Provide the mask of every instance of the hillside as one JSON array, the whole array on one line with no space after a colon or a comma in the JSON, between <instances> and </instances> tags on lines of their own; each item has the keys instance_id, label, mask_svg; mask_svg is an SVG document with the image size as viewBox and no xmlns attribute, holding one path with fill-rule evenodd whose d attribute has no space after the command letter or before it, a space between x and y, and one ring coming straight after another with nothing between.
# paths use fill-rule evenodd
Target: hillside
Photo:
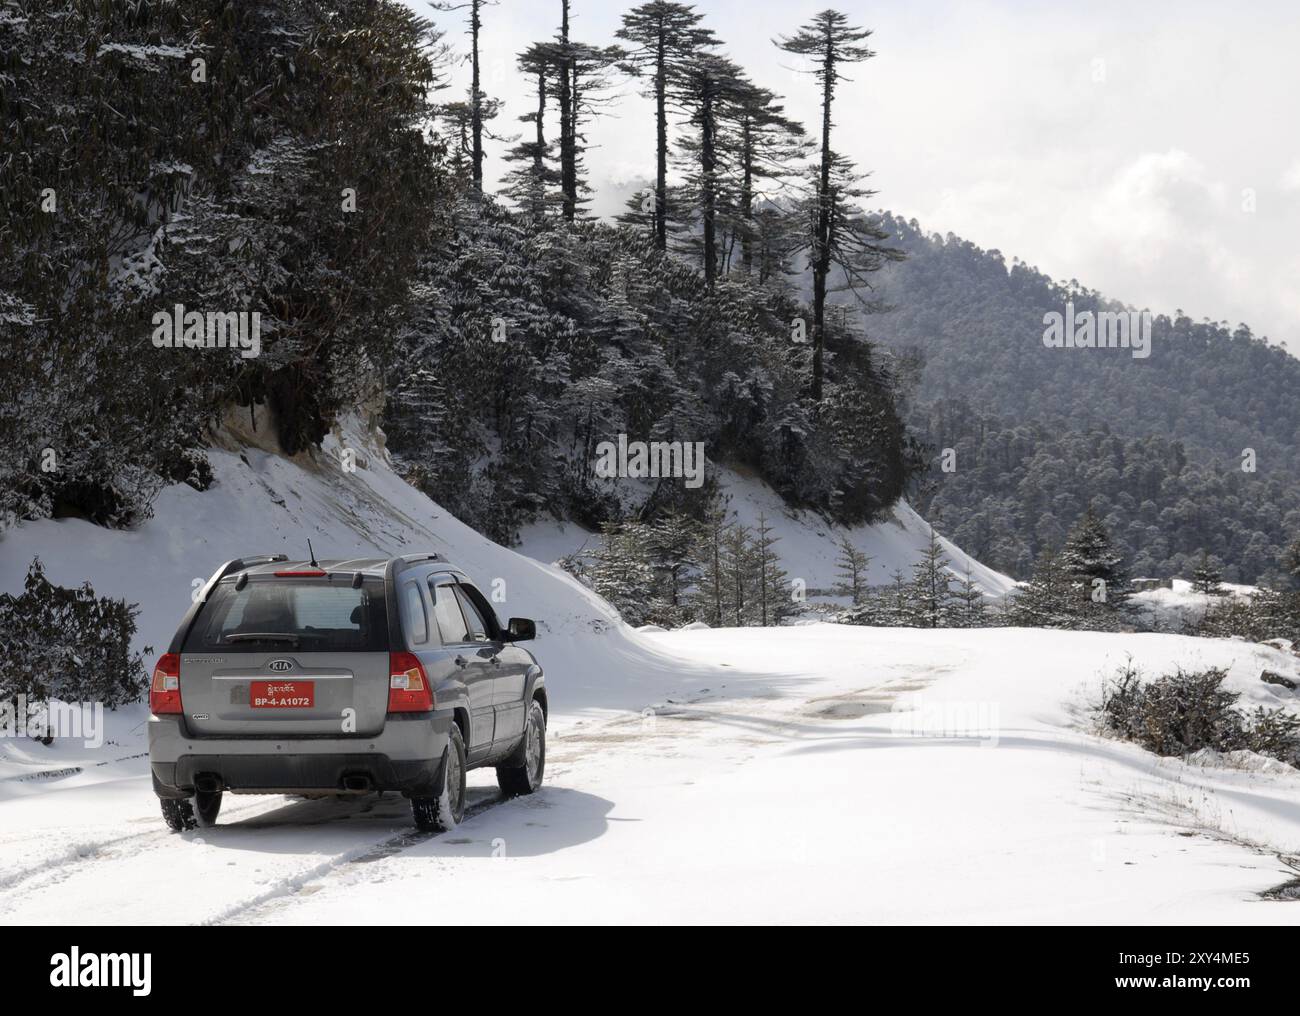
<instances>
[{"instance_id":1,"label":"hillside","mask_svg":"<svg viewBox=\"0 0 1300 1016\"><path fill-rule=\"evenodd\" d=\"M837 524L814 512L790 507L778 494L760 480L725 467L717 474L720 496L736 522L753 530L761 513L770 524L777 539L774 550L791 577L804 580L813 602L846 604L847 598L828 594L831 589L841 583L837 561L840 537L845 537L870 560L864 579L871 585L887 585L897 571L909 576L928 545L930 526L906 501L898 501L880 522L851 525ZM575 524L544 520L523 528L519 551L539 560L550 562L598 545L601 537ZM954 581L959 581L969 569L973 581L990 598L1003 597L1015 584L1010 578L982 564L950 540L939 536Z\"/></svg>"},{"instance_id":2,"label":"hillside","mask_svg":"<svg viewBox=\"0 0 1300 1016\"><path fill-rule=\"evenodd\" d=\"M1300 456L1293 441L1300 426L1300 361L1241 325L1233 328L1154 309L1150 357L1136 358L1125 349L1057 349L1043 345L1044 315L1072 302L1077 310L1118 309L1101 295L1074 282L1061 285L1028 266L953 236L926 235L917 225L886 215L884 223L909 260L882 270L876 294L890 309L868 319L869 333L901 356L900 371L912 387L907 421L935 452L916 507L984 562L1021 578L1044 545L1057 545L1089 502L1102 514L1137 575L1188 575L1203 549L1221 562L1227 580L1246 582L1278 577L1282 552L1300 533ZM938 468L938 449L956 449L956 470L946 474ZM1242 471L1245 451L1253 450L1254 472Z\"/></svg>"}]
</instances>

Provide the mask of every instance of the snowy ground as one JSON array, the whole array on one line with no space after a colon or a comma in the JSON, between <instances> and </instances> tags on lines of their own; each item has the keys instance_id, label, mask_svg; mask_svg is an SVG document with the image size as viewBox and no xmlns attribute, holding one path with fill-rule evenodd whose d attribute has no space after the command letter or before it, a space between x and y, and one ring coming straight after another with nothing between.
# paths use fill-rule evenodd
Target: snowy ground
<instances>
[{"instance_id":1,"label":"snowy ground","mask_svg":"<svg viewBox=\"0 0 1300 1016\"><path fill-rule=\"evenodd\" d=\"M1186 625L1198 624L1212 608L1225 602L1230 598L1248 598L1258 590L1256 586L1222 583L1220 595L1210 595L1196 592L1189 580L1173 579L1170 588L1158 588L1133 594L1130 600L1132 607L1142 615L1146 624L1150 627L1168 631L1180 631Z\"/></svg>"},{"instance_id":2,"label":"snowy ground","mask_svg":"<svg viewBox=\"0 0 1300 1016\"><path fill-rule=\"evenodd\" d=\"M1194 767L1088 734L1080 714L1101 679L1129 655L1155 674L1175 663L1231 665L1231 683L1253 703L1293 702L1290 693L1256 681L1260 666L1296 672L1292 660L1270 649L1178 637L1023 631L926 632L817 625L766 631L693 631L653 636L661 649L681 655L680 682L641 709L573 710L557 700L545 788L533 798L499 803L489 774L475 773L471 818L443 837L414 833L401 799L339 802L229 796L218 828L178 835L163 831L142 763L129 761L62 791L57 781L0 803L0 919L6 923L161 922L788 922L1296 923L1300 910L1258 895L1297 877L1278 857L1300 846L1300 773L1267 774Z\"/></svg>"},{"instance_id":3,"label":"snowy ground","mask_svg":"<svg viewBox=\"0 0 1300 1016\"><path fill-rule=\"evenodd\" d=\"M218 828L178 835L165 831L148 781L143 706L112 713L102 747L0 738L0 922L66 924L108 922L656 922L726 921L1296 923L1300 908L1258 896L1300 875L1279 858L1300 852L1300 773L1193 767L1090 735L1084 710L1101 681L1130 655L1154 677L1178 664L1227 666L1245 705L1297 705L1293 693L1257 680L1262 668L1296 676L1300 659L1275 649L1185 637L1005 630L924 632L826 626L636 634L617 621L605 603L558 570L488 542L405 485L388 467L376 436L355 425L330 437L322 454L289 460L264 447L213 452L214 490L167 489L153 519L135 532L109 532L74 520L23 525L0 541L0 589L18 590L30 558L39 553L53 579L141 604L139 647L166 645L195 581L237 554L303 549L309 536L322 556L443 549L486 588L504 579L502 613L536 617L553 712L546 786L532 799L498 802L491 773L473 773L470 817L450 835L414 833L405 801L392 797L349 802L227 796ZM787 516L781 548L815 586L834 556L832 535L810 517ZM904 567L924 540L924 523L901 507L899 521L853 533L878 561ZM772 495L750 485L732 503L750 512ZM355 474L339 468L343 446L362 452Z\"/></svg>"}]
</instances>

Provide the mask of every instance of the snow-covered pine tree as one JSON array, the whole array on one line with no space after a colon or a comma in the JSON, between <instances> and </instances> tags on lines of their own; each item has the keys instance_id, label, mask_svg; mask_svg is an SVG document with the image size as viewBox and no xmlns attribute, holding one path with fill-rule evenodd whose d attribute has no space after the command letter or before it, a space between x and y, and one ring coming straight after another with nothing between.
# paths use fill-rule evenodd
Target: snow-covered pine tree
<instances>
[{"instance_id":1,"label":"snow-covered pine tree","mask_svg":"<svg viewBox=\"0 0 1300 1016\"><path fill-rule=\"evenodd\" d=\"M714 627L722 627L731 603L730 587L724 565L726 558L724 547L728 532L727 511L721 504L707 510L698 531L700 537L695 554L701 563L699 579L691 601L697 618Z\"/></svg>"},{"instance_id":2,"label":"snow-covered pine tree","mask_svg":"<svg viewBox=\"0 0 1300 1016\"><path fill-rule=\"evenodd\" d=\"M862 612L863 616L871 616L870 623L886 627L918 627L917 616L911 605L910 586L901 569L895 569L891 576L890 584L878 590L875 597L874 608L869 614Z\"/></svg>"},{"instance_id":3,"label":"snow-covered pine tree","mask_svg":"<svg viewBox=\"0 0 1300 1016\"><path fill-rule=\"evenodd\" d=\"M731 599L729 622L737 627L748 626L757 622L758 579L759 571L755 552L748 527L737 522L728 528L722 543L722 570Z\"/></svg>"},{"instance_id":4,"label":"snow-covered pine tree","mask_svg":"<svg viewBox=\"0 0 1300 1016\"><path fill-rule=\"evenodd\" d=\"M608 523L602 527L602 546L592 553L592 565L589 573L594 591L606 599L629 625L638 626L646 624L654 589L654 575L647 546L648 540L647 527L637 521L620 524Z\"/></svg>"},{"instance_id":5,"label":"snow-covered pine tree","mask_svg":"<svg viewBox=\"0 0 1300 1016\"><path fill-rule=\"evenodd\" d=\"M646 549L655 580L654 604L652 622L667 627L682 625L690 619L686 600L687 592L699 573L700 562L697 556L700 543L699 524L687 517L671 511L648 526L646 534Z\"/></svg>"},{"instance_id":6,"label":"snow-covered pine tree","mask_svg":"<svg viewBox=\"0 0 1300 1016\"><path fill-rule=\"evenodd\" d=\"M1225 591L1222 587L1222 571L1218 564L1217 559L1211 559L1203 548L1197 566L1193 572L1192 587L1194 591L1206 595L1224 595Z\"/></svg>"},{"instance_id":7,"label":"snow-covered pine tree","mask_svg":"<svg viewBox=\"0 0 1300 1016\"><path fill-rule=\"evenodd\" d=\"M1079 600L1078 610L1088 614L1107 609L1122 610L1130 592L1122 555L1115 550L1104 522L1089 506L1080 518L1069 535L1060 555L1061 567L1076 585L1076 594Z\"/></svg>"},{"instance_id":8,"label":"snow-covered pine tree","mask_svg":"<svg viewBox=\"0 0 1300 1016\"><path fill-rule=\"evenodd\" d=\"M795 613L788 575L781 566L779 558L773 548L780 538L774 536L765 514L760 511L753 543L753 555L757 571L758 611L758 624L765 627L779 624L782 619Z\"/></svg>"},{"instance_id":9,"label":"snow-covered pine tree","mask_svg":"<svg viewBox=\"0 0 1300 1016\"><path fill-rule=\"evenodd\" d=\"M928 542L920 558L914 566L909 599L909 610L917 626L932 628L949 626L954 597L951 587L950 561L931 527Z\"/></svg>"},{"instance_id":10,"label":"snow-covered pine tree","mask_svg":"<svg viewBox=\"0 0 1300 1016\"><path fill-rule=\"evenodd\" d=\"M955 626L968 628L983 627L987 621L987 606L983 590L974 582L969 566L965 570L959 586L953 596L952 619Z\"/></svg>"},{"instance_id":11,"label":"snow-covered pine tree","mask_svg":"<svg viewBox=\"0 0 1300 1016\"><path fill-rule=\"evenodd\" d=\"M861 606L865 602L868 591L870 557L856 547L845 533L841 533L837 544L838 554L836 561L838 583L835 589L836 594L849 596L853 607Z\"/></svg>"},{"instance_id":12,"label":"snow-covered pine tree","mask_svg":"<svg viewBox=\"0 0 1300 1016\"><path fill-rule=\"evenodd\" d=\"M1009 619L1014 625L1051 628L1081 628L1079 599L1075 585L1063 567L1060 554L1049 545L1044 547L1034 564L1030 580L1014 594L1012 602L1008 605Z\"/></svg>"}]
</instances>

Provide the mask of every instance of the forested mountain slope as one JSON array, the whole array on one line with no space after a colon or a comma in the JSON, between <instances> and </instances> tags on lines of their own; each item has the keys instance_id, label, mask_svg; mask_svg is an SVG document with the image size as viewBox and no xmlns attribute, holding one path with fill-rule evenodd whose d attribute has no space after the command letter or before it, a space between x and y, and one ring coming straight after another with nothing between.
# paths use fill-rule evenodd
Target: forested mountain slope
<instances>
[{"instance_id":1,"label":"forested mountain slope","mask_svg":"<svg viewBox=\"0 0 1300 1016\"><path fill-rule=\"evenodd\" d=\"M1089 502L1103 516L1137 574L1189 574L1202 549L1221 561L1228 580L1252 581L1278 574L1280 557L1300 530L1300 459L1294 439L1300 426L1300 361L1247 328L1152 312L1150 356L1136 358L1131 349L1050 348L1043 343L1045 313L1120 308L1077 282L1057 283L1035 269L956 237L927 235L914 223L886 215L884 225L909 257L881 272L877 294L891 309L870 319L872 337L894 348L913 387L908 420L935 453L916 507L956 541L989 565L1023 577L1033 556L1049 545L1057 546ZM955 469L944 473L939 455L945 447L955 450Z\"/></svg>"}]
</instances>

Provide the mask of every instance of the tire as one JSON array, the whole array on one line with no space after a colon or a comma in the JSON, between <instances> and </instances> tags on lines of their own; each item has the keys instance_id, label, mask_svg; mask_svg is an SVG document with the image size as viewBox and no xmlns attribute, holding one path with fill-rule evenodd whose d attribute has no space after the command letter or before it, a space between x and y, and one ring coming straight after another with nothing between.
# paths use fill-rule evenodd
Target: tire
<instances>
[{"instance_id":1,"label":"tire","mask_svg":"<svg viewBox=\"0 0 1300 1016\"><path fill-rule=\"evenodd\" d=\"M515 797L534 793L543 783L546 752L546 718L540 703L534 699L530 705L525 722L524 740L520 752L521 764L512 766L499 766L496 770L499 787L505 797Z\"/></svg>"},{"instance_id":2,"label":"tire","mask_svg":"<svg viewBox=\"0 0 1300 1016\"><path fill-rule=\"evenodd\" d=\"M168 827L175 832L181 832L197 828L197 820L190 799L160 799L162 815Z\"/></svg>"},{"instance_id":3,"label":"tire","mask_svg":"<svg viewBox=\"0 0 1300 1016\"><path fill-rule=\"evenodd\" d=\"M224 794L221 790L209 793L200 791L191 799L198 826L202 828L208 828L216 825Z\"/></svg>"},{"instance_id":4,"label":"tire","mask_svg":"<svg viewBox=\"0 0 1300 1016\"><path fill-rule=\"evenodd\" d=\"M160 798L160 804L163 818L170 829L177 832L187 831L199 828L208 828L215 825L221 806L223 796L221 791L211 792L197 792L190 798L172 799Z\"/></svg>"},{"instance_id":5,"label":"tire","mask_svg":"<svg viewBox=\"0 0 1300 1016\"><path fill-rule=\"evenodd\" d=\"M454 722L450 728L447 764L442 795L435 797L411 797L412 814L415 824L421 831L436 832L446 832L455 827L464 817L466 793L466 754L462 735L458 726Z\"/></svg>"}]
</instances>

